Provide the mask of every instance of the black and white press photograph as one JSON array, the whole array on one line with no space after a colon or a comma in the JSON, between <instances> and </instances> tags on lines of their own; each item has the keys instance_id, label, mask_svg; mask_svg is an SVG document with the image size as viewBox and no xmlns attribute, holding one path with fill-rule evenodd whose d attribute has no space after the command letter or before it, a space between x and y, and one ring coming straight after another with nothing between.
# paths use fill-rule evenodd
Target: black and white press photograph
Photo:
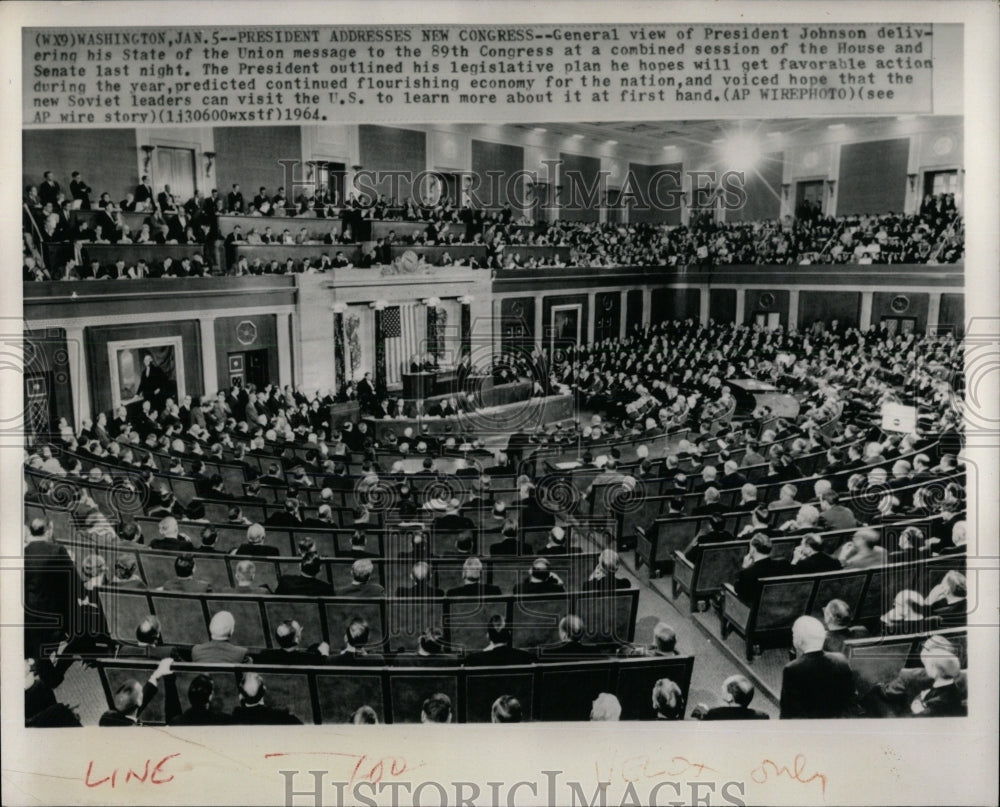
<instances>
[{"instance_id":1,"label":"black and white press photograph","mask_svg":"<svg viewBox=\"0 0 1000 807\"><path fill-rule=\"evenodd\" d=\"M704 19L652 8L646 18L584 3L533 19L527 6L489 3L485 19L453 6L441 21L379 3L339 18L307 2L300 17L254 19L254 4L186 4L192 15L98 13L59 19L60 3L8 16L20 91L6 120L5 239L19 221L22 277L5 319L4 485L4 731L18 733L17 766L3 770L5 804L167 804L218 791L218 804L749 804L988 803L995 776L996 422L996 95L969 89L969 38L996 34L996 8L969 2L949 21L928 3L888 20L869 11L828 17L790 2L748 20L733 3ZM960 773L980 769L980 780L930 782L939 745Z\"/></svg>"}]
</instances>

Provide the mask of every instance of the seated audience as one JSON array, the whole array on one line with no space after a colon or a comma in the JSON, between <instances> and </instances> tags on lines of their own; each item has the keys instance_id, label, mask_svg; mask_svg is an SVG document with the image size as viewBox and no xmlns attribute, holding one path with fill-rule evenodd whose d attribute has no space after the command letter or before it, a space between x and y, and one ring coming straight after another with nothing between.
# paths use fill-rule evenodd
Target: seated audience
<instances>
[{"instance_id":1,"label":"seated audience","mask_svg":"<svg viewBox=\"0 0 1000 807\"><path fill-rule=\"evenodd\" d=\"M293 725L301 725L302 721L286 709L270 706L265 702L266 690L264 679L259 673L250 671L243 674L238 688L240 705L233 709L230 721L234 724Z\"/></svg>"},{"instance_id":2,"label":"seated audience","mask_svg":"<svg viewBox=\"0 0 1000 807\"><path fill-rule=\"evenodd\" d=\"M673 681L667 678L661 678L655 684L652 691L652 706L655 720L683 720L685 705L684 696L679 686Z\"/></svg>"},{"instance_id":3,"label":"seated audience","mask_svg":"<svg viewBox=\"0 0 1000 807\"><path fill-rule=\"evenodd\" d=\"M610 693L602 692L593 701L590 714L590 722L615 722L620 720L622 709L621 705L617 697Z\"/></svg>"},{"instance_id":4,"label":"seated audience","mask_svg":"<svg viewBox=\"0 0 1000 807\"><path fill-rule=\"evenodd\" d=\"M235 619L229 611L219 611L211 618L209 626L210 641L194 645L191 650L191 660L195 663L221 663L236 664L249 662L248 648L231 643L232 636L235 631Z\"/></svg>"},{"instance_id":5,"label":"seated audience","mask_svg":"<svg viewBox=\"0 0 1000 807\"><path fill-rule=\"evenodd\" d=\"M491 708L491 723L518 723L522 722L523 712L521 703L517 698L509 695L502 695L495 700Z\"/></svg>"},{"instance_id":6,"label":"seated audience","mask_svg":"<svg viewBox=\"0 0 1000 807\"><path fill-rule=\"evenodd\" d=\"M728 677L723 683L723 700L728 705L710 708L700 702L692 712L691 716L697 719L710 721L721 720L752 720L769 719L769 714L750 708L750 704L755 694L755 689L752 683L743 675L734 675Z\"/></svg>"},{"instance_id":7,"label":"seated audience","mask_svg":"<svg viewBox=\"0 0 1000 807\"><path fill-rule=\"evenodd\" d=\"M852 716L855 709L855 692L852 672L846 660L841 654L828 652L823 649L826 638L826 631L822 622L812 617L802 616L793 623L792 640L797 657L783 669L780 702L780 719L823 718L840 718Z\"/></svg>"},{"instance_id":8,"label":"seated audience","mask_svg":"<svg viewBox=\"0 0 1000 807\"><path fill-rule=\"evenodd\" d=\"M489 666L498 665L529 664L535 661L535 657L531 653L511 647L512 635L503 616L499 614L493 614L487 624L487 631L488 643L484 649L469 654L464 661L467 666Z\"/></svg>"}]
</instances>

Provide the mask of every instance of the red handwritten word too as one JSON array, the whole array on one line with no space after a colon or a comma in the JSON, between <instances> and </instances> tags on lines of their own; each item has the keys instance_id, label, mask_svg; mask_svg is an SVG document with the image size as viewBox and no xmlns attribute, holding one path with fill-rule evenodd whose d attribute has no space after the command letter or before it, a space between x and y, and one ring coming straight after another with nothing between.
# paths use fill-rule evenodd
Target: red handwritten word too
<instances>
[{"instance_id":1,"label":"red handwritten word too","mask_svg":"<svg viewBox=\"0 0 1000 807\"><path fill-rule=\"evenodd\" d=\"M807 763L806 755L798 754L794 759L792 767L780 766L771 759L764 759L759 766L750 773L751 779L758 784L765 784L771 775L777 778L787 777L793 781L804 784L808 784L818 780L824 797L826 792L827 779L826 775L820 772L815 772L807 776L805 771Z\"/></svg>"},{"instance_id":2,"label":"red handwritten word too","mask_svg":"<svg viewBox=\"0 0 1000 807\"><path fill-rule=\"evenodd\" d=\"M84 781L87 787L94 788L104 785L114 788L121 784L127 784L131 783L160 785L168 783L175 778L172 774L165 773L164 767L170 759L180 756L178 752L163 757L154 764L152 759L146 759L140 771L133 768L114 768L109 775L99 779L94 779L94 759L88 763Z\"/></svg>"},{"instance_id":3,"label":"red handwritten word too","mask_svg":"<svg viewBox=\"0 0 1000 807\"><path fill-rule=\"evenodd\" d=\"M371 757L365 754L355 754L344 752L272 752L264 755L265 759L288 756L301 755L314 755L340 757L356 761L351 772L348 786L352 786L356 782L363 781L378 784L387 777L398 777L407 772L423 766L423 763L411 766L403 757L387 756L379 758Z\"/></svg>"}]
</instances>

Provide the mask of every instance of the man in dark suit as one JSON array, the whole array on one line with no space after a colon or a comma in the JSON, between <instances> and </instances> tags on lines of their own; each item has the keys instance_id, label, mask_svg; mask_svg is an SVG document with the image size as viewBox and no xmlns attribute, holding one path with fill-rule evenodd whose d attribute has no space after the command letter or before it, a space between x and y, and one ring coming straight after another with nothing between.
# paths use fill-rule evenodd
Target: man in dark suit
<instances>
[{"instance_id":1,"label":"man in dark suit","mask_svg":"<svg viewBox=\"0 0 1000 807\"><path fill-rule=\"evenodd\" d=\"M755 694L755 689L752 683L745 677L741 675L732 675L723 682L723 698L728 705L709 709L705 704L699 703L692 712L692 716L698 719L711 721L722 720L753 720L770 719L768 714L748 707Z\"/></svg>"},{"instance_id":2,"label":"man in dark suit","mask_svg":"<svg viewBox=\"0 0 1000 807\"><path fill-rule=\"evenodd\" d=\"M530 573L523 581L516 584L513 593L518 596L526 594L542 594L561 593L566 590L561 579L551 571L549 560L542 558L537 558L533 561Z\"/></svg>"},{"instance_id":3,"label":"man in dark suit","mask_svg":"<svg viewBox=\"0 0 1000 807\"><path fill-rule=\"evenodd\" d=\"M721 543L735 540L735 536L729 531L725 529L726 521L724 516L716 514L709 517L708 522L708 529L696 535L684 550L685 556L693 562L697 561L704 546L715 543ZM658 523L654 522L654 529L658 529Z\"/></svg>"},{"instance_id":4,"label":"man in dark suit","mask_svg":"<svg viewBox=\"0 0 1000 807\"><path fill-rule=\"evenodd\" d=\"M60 186L54 179L51 171L45 171L43 177L43 182L38 185L38 199L43 207L48 204L55 206L57 205L60 192Z\"/></svg>"},{"instance_id":5,"label":"man in dark suit","mask_svg":"<svg viewBox=\"0 0 1000 807\"><path fill-rule=\"evenodd\" d=\"M367 532L363 529L356 529L351 536L351 546L349 552L349 556L356 559L367 558L375 558L381 556L376 552L367 551Z\"/></svg>"},{"instance_id":6,"label":"man in dark suit","mask_svg":"<svg viewBox=\"0 0 1000 807\"><path fill-rule=\"evenodd\" d=\"M446 597L478 597L500 595L501 591L498 586L484 583L482 579L483 567L482 561L477 557L468 557L463 565L463 584L447 590Z\"/></svg>"},{"instance_id":7,"label":"man in dark suit","mask_svg":"<svg viewBox=\"0 0 1000 807\"><path fill-rule=\"evenodd\" d=\"M533 663L536 659L531 653L511 647L512 636L503 616L499 614L493 614L487 624L488 644L483 650L471 653L465 659L466 666L495 666Z\"/></svg>"},{"instance_id":8,"label":"man in dark suit","mask_svg":"<svg viewBox=\"0 0 1000 807\"><path fill-rule=\"evenodd\" d=\"M839 494L834 490L829 490L822 495L819 506L821 513L819 525L822 530L837 530L852 529L856 527L858 523L853 511L847 507L839 503Z\"/></svg>"},{"instance_id":9,"label":"man in dark suit","mask_svg":"<svg viewBox=\"0 0 1000 807\"><path fill-rule=\"evenodd\" d=\"M562 555L578 553L582 551L579 546L571 545L567 545L565 528L558 526L553 526L549 532L546 545L539 550L539 554L544 555Z\"/></svg>"},{"instance_id":10,"label":"man in dark suit","mask_svg":"<svg viewBox=\"0 0 1000 807\"><path fill-rule=\"evenodd\" d=\"M213 615L209 625L210 640L191 647L191 660L195 663L218 663L236 664L248 662L247 648L233 643L231 639L235 629L235 619L229 611L218 611Z\"/></svg>"},{"instance_id":11,"label":"man in dark suit","mask_svg":"<svg viewBox=\"0 0 1000 807\"><path fill-rule=\"evenodd\" d=\"M565 661L570 657L591 658L601 653L601 648L595 645L591 646L583 644L583 639L585 635L585 625L580 617L570 614L563 618L560 622L558 628L560 640L557 644L541 648L539 652L539 660L546 661Z\"/></svg>"},{"instance_id":12,"label":"man in dark suit","mask_svg":"<svg viewBox=\"0 0 1000 807\"><path fill-rule=\"evenodd\" d=\"M145 684L141 686L135 679L129 679L116 690L114 697L114 708L107 711L100 718L99 725L103 727L110 726L126 727L140 725L140 715L158 693L158 683L161 678L172 674L171 666L173 662L173 658L166 658L161 660Z\"/></svg>"},{"instance_id":13,"label":"man in dark suit","mask_svg":"<svg viewBox=\"0 0 1000 807\"><path fill-rule=\"evenodd\" d=\"M891 682L878 685L865 702L866 711L883 716L912 716L921 717L944 716L965 716L967 712L966 700L968 685L967 679L962 670L956 647L945 637L937 634L929 636L921 648L920 657L923 667L904 668Z\"/></svg>"},{"instance_id":14,"label":"man in dark suit","mask_svg":"<svg viewBox=\"0 0 1000 807\"><path fill-rule=\"evenodd\" d=\"M136 186L133 196L136 204L146 204L150 206L155 206L152 186L149 183L147 174L141 177L140 184Z\"/></svg>"},{"instance_id":15,"label":"man in dark suit","mask_svg":"<svg viewBox=\"0 0 1000 807\"><path fill-rule=\"evenodd\" d=\"M164 185L164 189L157 196L157 205L162 214L175 210L171 189L169 185Z\"/></svg>"},{"instance_id":16,"label":"man in dark suit","mask_svg":"<svg viewBox=\"0 0 1000 807\"><path fill-rule=\"evenodd\" d=\"M240 705L233 710L232 717L232 722L236 724L301 725L302 721L287 710L269 706L264 701L266 690L262 676L255 672L248 672L243 675L239 688Z\"/></svg>"},{"instance_id":17,"label":"man in dark suit","mask_svg":"<svg viewBox=\"0 0 1000 807\"><path fill-rule=\"evenodd\" d=\"M227 195L227 210L230 214L241 215L245 213L244 200L238 183L233 183L231 192Z\"/></svg>"},{"instance_id":18,"label":"man in dark suit","mask_svg":"<svg viewBox=\"0 0 1000 807\"><path fill-rule=\"evenodd\" d=\"M822 538L813 532L803 536L801 542L794 550L791 565L791 574L808 574L833 571L839 571L842 567L840 561L824 552Z\"/></svg>"},{"instance_id":19,"label":"man in dark suit","mask_svg":"<svg viewBox=\"0 0 1000 807\"><path fill-rule=\"evenodd\" d=\"M265 528L259 524L252 524L247 530L247 541L242 544L230 554L261 557L268 556L276 556L281 554L279 548L275 546L265 544L266 534Z\"/></svg>"},{"instance_id":20,"label":"man in dark suit","mask_svg":"<svg viewBox=\"0 0 1000 807\"><path fill-rule=\"evenodd\" d=\"M188 700L191 705L189 709L181 711L180 703L175 680L171 677L166 680L166 720L169 725L193 726L230 725L230 717L222 712L215 711L210 707L214 692L214 684L210 675L198 674L191 682L188 689Z\"/></svg>"},{"instance_id":21,"label":"man in dark suit","mask_svg":"<svg viewBox=\"0 0 1000 807\"><path fill-rule=\"evenodd\" d=\"M849 607L842 599L832 599L823 607L823 620L827 633L823 648L826 652L831 652L845 654L845 642L849 640L866 638L870 636L869 631L861 625L851 625L851 612Z\"/></svg>"},{"instance_id":22,"label":"man in dark suit","mask_svg":"<svg viewBox=\"0 0 1000 807\"><path fill-rule=\"evenodd\" d=\"M791 571L791 565L786 561L771 558L772 542L768 536L759 533L750 540L750 548L743 561L743 568L739 573L735 582L734 587L739 598L746 603L755 599L760 588L760 582L761 578L788 575Z\"/></svg>"},{"instance_id":23,"label":"man in dark suit","mask_svg":"<svg viewBox=\"0 0 1000 807\"><path fill-rule=\"evenodd\" d=\"M518 529L516 523L512 522L509 524L505 524L501 531L502 540L491 544L490 547L490 556L515 556L519 554L532 555L532 550L530 545L524 544L522 545L518 538Z\"/></svg>"},{"instance_id":24,"label":"man in dark suit","mask_svg":"<svg viewBox=\"0 0 1000 807\"><path fill-rule=\"evenodd\" d=\"M286 498L283 510L274 512L266 518L265 522L266 526L280 528L302 528L304 525L300 510L301 505L298 499L294 498Z\"/></svg>"},{"instance_id":25,"label":"man in dark suit","mask_svg":"<svg viewBox=\"0 0 1000 807\"><path fill-rule=\"evenodd\" d=\"M359 404L364 409L376 400L375 390L371 378L371 372L366 372L361 380L357 385L357 393Z\"/></svg>"},{"instance_id":26,"label":"man in dark suit","mask_svg":"<svg viewBox=\"0 0 1000 807\"><path fill-rule=\"evenodd\" d=\"M90 195L93 191L83 180L79 171L73 171L71 176L70 191L72 200L80 200L79 209L89 211L91 208Z\"/></svg>"},{"instance_id":27,"label":"man in dark suit","mask_svg":"<svg viewBox=\"0 0 1000 807\"><path fill-rule=\"evenodd\" d=\"M421 561L414 564L411 571L411 585L398 587L396 593L397 597L420 598L443 597L443 591L433 585L430 576L430 566L425 562Z\"/></svg>"},{"instance_id":28,"label":"man in dark suit","mask_svg":"<svg viewBox=\"0 0 1000 807\"><path fill-rule=\"evenodd\" d=\"M602 551L597 565L593 573L580 589L585 593L600 594L611 593L616 590L628 588L632 585L627 577L618 577L617 573L621 566L620 560L617 552L610 548Z\"/></svg>"},{"instance_id":29,"label":"man in dark suit","mask_svg":"<svg viewBox=\"0 0 1000 807\"><path fill-rule=\"evenodd\" d=\"M715 486L710 486L705 489L703 496L703 503L695 507L692 512L693 515L714 515L724 513L725 509L720 500L720 492Z\"/></svg>"},{"instance_id":30,"label":"man in dark suit","mask_svg":"<svg viewBox=\"0 0 1000 807\"><path fill-rule=\"evenodd\" d=\"M793 645L798 657L783 669L780 702L780 719L823 718L839 718L851 716L855 702L855 690L852 671L846 659L840 654L823 651L826 633L823 623L814 617L802 616L794 622L792 632Z\"/></svg>"},{"instance_id":31,"label":"man in dark suit","mask_svg":"<svg viewBox=\"0 0 1000 807\"><path fill-rule=\"evenodd\" d=\"M254 207L264 215L271 215L273 212L269 198L265 187L261 186L257 195L254 197L253 202ZM262 209L266 202L267 208L266 212Z\"/></svg>"},{"instance_id":32,"label":"man in dark suit","mask_svg":"<svg viewBox=\"0 0 1000 807\"><path fill-rule=\"evenodd\" d=\"M149 545L151 549L176 550L189 553L196 551L193 543L185 536L180 534L177 519L173 516L166 516L158 524L159 537L151 541Z\"/></svg>"},{"instance_id":33,"label":"man in dark suit","mask_svg":"<svg viewBox=\"0 0 1000 807\"><path fill-rule=\"evenodd\" d=\"M325 663L330 649L325 642L313 649L303 650L301 646L302 630L301 626L296 620L285 620L277 625L274 632L276 647L271 649L255 652L254 657L254 663L259 664L288 665L316 665Z\"/></svg>"},{"instance_id":34,"label":"man in dark suit","mask_svg":"<svg viewBox=\"0 0 1000 807\"><path fill-rule=\"evenodd\" d=\"M153 409L160 410L165 399L169 394L167 377L163 370L153 364L152 356L147 353L143 356L143 367L137 389L137 393L146 401L150 402Z\"/></svg>"},{"instance_id":35,"label":"man in dark suit","mask_svg":"<svg viewBox=\"0 0 1000 807\"><path fill-rule=\"evenodd\" d=\"M281 575L278 579L278 583L275 593L279 595L322 596L333 596L335 592L333 585L318 578L323 568L322 562L319 556L315 554L308 554L300 560L300 573L293 575Z\"/></svg>"},{"instance_id":36,"label":"man in dark suit","mask_svg":"<svg viewBox=\"0 0 1000 807\"><path fill-rule=\"evenodd\" d=\"M342 592L342 596L362 598L376 598L385 596L385 590L382 585L371 580L374 570L374 565L371 559L363 558L354 561L351 568L352 581Z\"/></svg>"}]
</instances>

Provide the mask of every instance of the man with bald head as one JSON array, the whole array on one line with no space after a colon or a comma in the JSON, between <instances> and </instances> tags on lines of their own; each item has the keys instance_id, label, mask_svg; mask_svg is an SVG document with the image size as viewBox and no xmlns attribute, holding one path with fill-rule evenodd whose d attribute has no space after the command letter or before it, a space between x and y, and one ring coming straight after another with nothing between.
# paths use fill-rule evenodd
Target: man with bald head
<instances>
[{"instance_id":1,"label":"man with bald head","mask_svg":"<svg viewBox=\"0 0 1000 807\"><path fill-rule=\"evenodd\" d=\"M161 660L145 684L141 686L136 679L126 680L116 691L113 698L113 708L106 711L99 720L99 725L103 727L130 727L141 725L140 718L142 712L150 704L157 693L159 680L172 674L171 666L174 660L167 658Z\"/></svg>"},{"instance_id":2,"label":"man with bald head","mask_svg":"<svg viewBox=\"0 0 1000 807\"><path fill-rule=\"evenodd\" d=\"M887 558L886 550L880 546L880 533L876 530L869 527L864 527L855 532L850 542L844 544L838 558L845 569L860 569L884 566Z\"/></svg>"},{"instance_id":3,"label":"man with bald head","mask_svg":"<svg viewBox=\"0 0 1000 807\"><path fill-rule=\"evenodd\" d=\"M258 672L248 672L243 675L239 688L240 706L234 708L231 719L235 724L301 725L302 721L285 709L273 707L265 703L266 689L263 678Z\"/></svg>"},{"instance_id":4,"label":"man with bald head","mask_svg":"<svg viewBox=\"0 0 1000 807\"><path fill-rule=\"evenodd\" d=\"M191 657L193 663L211 663L218 662L235 664L249 662L246 647L240 646L231 642L232 635L235 631L235 619L229 611L219 611L212 618L209 625L210 641L192 646Z\"/></svg>"},{"instance_id":5,"label":"man with bald head","mask_svg":"<svg viewBox=\"0 0 1000 807\"><path fill-rule=\"evenodd\" d=\"M579 616L570 613L560 621L558 628L559 637L560 641L556 644L542 647L539 652L539 659L543 661L565 661L569 657L591 658L602 653L600 646L584 644L586 633L585 624Z\"/></svg>"},{"instance_id":6,"label":"man with bald head","mask_svg":"<svg viewBox=\"0 0 1000 807\"><path fill-rule=\"evenodd\" d=\"M610 593L617 589L629 588L632 584L627 577L616 576L621 567L621 563L618 554L615 550L609 548L602 551L595 569L589 578L583 585L581 590L590 593Z\"/></svg>"},{"instance_id":7,"label":"man with bald head","mask_svg":"<svg viewBox=\"0 0 1000 807\"><path fill-rule=\"evenodd\" d=\"M500 595L501 591L499 587L494 585L485 583L482 578L484 569L482 561L477 557L468 557L463 564L463 584L450 589L445 593L449 597L478 597Z\"/></svg>"},{"instance_id":8,"label":"man with bald head","mask_svg":"<svg viewBox=\"0 0 1000 807\"><path fill-rule=\"evenodd\" d=\"M802 616L793 623L792 639L797 655L796 660L786 665L783 671L780 701L780 719L819 718L838 718L851 716L854 710L855 690L851 669L844 655L823 651L827 631L822 622L814 617Z\"/></svg>"},{"instance_id":9,"label":"man with bald head","mask_svg":"<svg viewBox=\"0 0 1000 807\"><path fill-rule=\"evenodd\" d=\"M426 562L421 561L414 564L411 571L411 584L407 586L398 586L396 595L402 597L420 597L427 598L444 596L443 591L433 585L430 567Z\"/></svg>"},{"instance_id":10,"label":"man with bald head","mask_svg":"<svg viewBox=\"0 0 1000 807\"><path fill-rule=\"evenodd\" d=\"M516 584L513 591L514 595L531 594L540 594L561 593L565 591L564 583L556 574L551 571L551 563L545 558L539 557L533 561L529 575L522 581Z\"/></svg>"},{"instance_id":11,"label":"man with bald head","mask_svg":"<svg viewBox=\"0 0 1000 807\"><path fill-rule=\"evenodd\" d=\"M158 524L159 537L150 542L150 548L190 553L195 551L195 547L188 537L180 534L178 522L174 516L165 516Z\"/></svg>"},{"instance_id":12,"label":"man with bald head","mask_svg":"<svg viewBox=\"0 0 1000 807\"><path fill-rule=\"evenodd\" d=\"M263 557L280 555L280 550L276 546L265 544L266 535L266 531L264 526L258 523L254 523L247 528L247 540L230 554Z\"/></svg>"}]
</instances>

